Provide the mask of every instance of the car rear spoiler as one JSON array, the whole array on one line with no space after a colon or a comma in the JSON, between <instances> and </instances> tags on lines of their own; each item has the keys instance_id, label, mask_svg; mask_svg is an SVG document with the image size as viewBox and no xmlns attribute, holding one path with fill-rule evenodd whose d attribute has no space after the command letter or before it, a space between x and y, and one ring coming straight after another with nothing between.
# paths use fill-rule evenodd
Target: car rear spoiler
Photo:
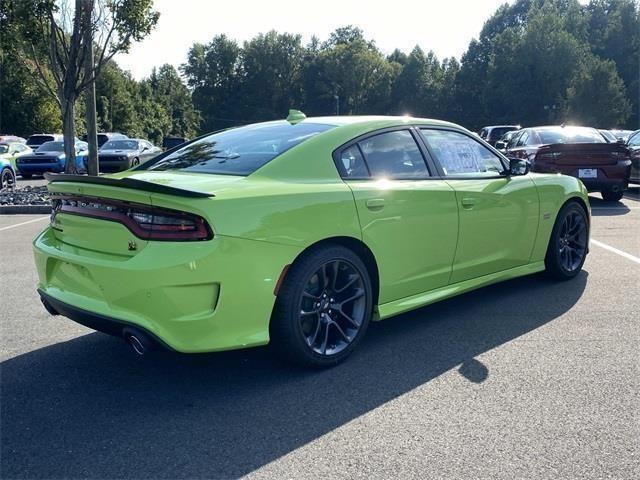
<instances>
[{"instance_id":1,"label":"car rear spoiler","mask_svg":"<svg viewBox=\"0 0 640 480\"><path fill-rule=\"evenodd\" d=\"M130 178L124 178L120 179L98 176L92 176L72 174L63 174L45 173L43 177L51 183L64 182L84 183L131 189L172 195L193 198L203 198L214 197L215 194L183 189Z\"/></svg>"}]
</instances>

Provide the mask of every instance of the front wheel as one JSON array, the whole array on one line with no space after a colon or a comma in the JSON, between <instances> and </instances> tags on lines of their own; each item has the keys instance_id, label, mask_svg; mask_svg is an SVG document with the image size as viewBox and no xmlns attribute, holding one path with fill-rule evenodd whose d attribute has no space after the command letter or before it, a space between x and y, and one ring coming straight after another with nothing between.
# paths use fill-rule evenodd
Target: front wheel
<instances>
[{"instance_id":1,"label":"front wheel","mask_svg":"<svg viewBox=\"0 0 640 480\"><path fill-rule=\"evenodd\" d=\"M291 266L279 291L270 326L271 344L279 355L294 363L317 367L329 367L337 364L346 358L354 349L366 332L372 313L372 286L366 267L360 258L349 249L337 245L308 251Z\"/></svg>"},{"instance_id":2,"label":"front wheel","mask_svg":"<svg viewBox=\"0 0 640 480\"><path fill-rule=\"evenodd\" d=\"M546 271L553 277L560 280L567 280L575 277L581 270L585 260L588 248L588 218L584 209L578 203L570 202L561 209L556 218L549 243L545 260Z\"/></svg>"},{"instance_id":3,"label":"front wheel","mask_svg":"<svg viewBox=\"0 0 640 480\"><path fill-rule=\"evenodd\" d=\"M621 189L620 191L602 191L601 194L603 198L603 200L612 202L616 202L620 201L623 197L624 193Z\"/></svg>"},{"instance_id":4,"label":"front wheel","mask_svg":"<svg viewBox=\"0 0 640 480\"><path fill-rule=\"evenodd\" d=\"M0 190L8 189L14 187L16 182L16 178L13 172L10 168L4 168L0 173Z\"/></svg>"}]
</instances>

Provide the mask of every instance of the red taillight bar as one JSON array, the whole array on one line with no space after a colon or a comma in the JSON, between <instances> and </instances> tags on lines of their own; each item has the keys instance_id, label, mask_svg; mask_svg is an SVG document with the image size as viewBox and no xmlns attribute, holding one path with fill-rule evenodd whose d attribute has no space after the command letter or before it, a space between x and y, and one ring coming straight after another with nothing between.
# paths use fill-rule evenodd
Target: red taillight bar
<instances>
[{"instance_id":1,"label":"red taillight bar","mask_svg":"<svg viewBox=\"0 0 640 480\"><path fill-rule=\"evenodd\" d=\"M205 219L195 214L147 205L111 199L71 195L54 195L52 197L53 215L63 213L100 219L120 223L130 230L137 237L145 240L184 241L209 240L213 238L213 232ZM135 215L149 217L150 222L137 222ZM170 219L173 223L165 223ZM158 223L153 223L157 219ZM165 222L160 222L161 218Z\"/></svg>"}]
</instances>

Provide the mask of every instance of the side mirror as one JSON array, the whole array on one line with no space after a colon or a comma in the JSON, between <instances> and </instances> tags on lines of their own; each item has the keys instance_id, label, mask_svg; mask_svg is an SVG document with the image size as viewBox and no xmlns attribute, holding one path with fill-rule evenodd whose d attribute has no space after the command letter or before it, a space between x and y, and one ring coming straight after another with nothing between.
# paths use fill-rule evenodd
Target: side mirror
<instances>
[{"instance_id":1,"label":"side mirror","mask_svg":"<svg viewBox=\"0 0 640 480\"><path fill-rule=\"evenodd\" d=\"M149 149L150 148L145 146L142 148L142 152L148 151Z\"/></svg>"},{"instance_id":2,"label":"side mirror","mask_svg":"<svg viewBox=\"0 0 640 480\"><path fill-rule=\"evenodd\" d=\"M616 143L619 144L625 145L626 143L625 139L620 137L618 138L617 139Z\"/></svg>"},{"instance_id":3,"label":"side mirror","mask_svg":"<svg viewBox=\"0 0 640 480\"><path fill-rule=\"evenodd\" d=\"M527 175L530 170L530 162L527 160L516 158L509 158L510 163L508 172L507 172L509 176L520 176Z\"/></svg>"},{"instance_id":4,"label":"side mirror","mask_svg":"<svg viewBox=\"0 0 640 480\"><path fill-rule=\"evenodd\" d=\"M506 149L506 142L502 141L497 141L495 144L495 148L499 150L503 150Z\"/></svg>"}]
</instances>

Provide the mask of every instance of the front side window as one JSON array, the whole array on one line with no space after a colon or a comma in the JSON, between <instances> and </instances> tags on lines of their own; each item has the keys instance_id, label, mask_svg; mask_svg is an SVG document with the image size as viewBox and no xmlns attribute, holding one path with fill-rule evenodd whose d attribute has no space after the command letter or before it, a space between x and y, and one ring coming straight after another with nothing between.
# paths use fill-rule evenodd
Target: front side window
<instances>
[{"instance_id":1,"label":"front side window","mask_svg":"<svg viewBox=\"0 0 640 480\"><path fill-rule=\"evenodd\" d=\"M640 133L636 133L629 141L629 146L640 146Z\"/></svg>"},{"instance_id":2,"label":"front side window","mask_svg":"<svg viewBox=\"0 0 640 480\"><path fill-rule=\"evenodd\" d=\"M505 168L498 156L475 140L459 132L440 130L420 129L430 151L439 162L446 176L496 176L504 172Z\"/></svg>"},{"instance_id":3,"label":"front side window","mask_svg":"<svg viewBox=\"0 0 640 480\"><path fill-rule=\"evenodd\" d=\"M401 130L382 133L365 139L358 143L368 166L371 176L375 178L402 179L423 178L429 175L424 159L410 131L406 130Z\"/></svg>"},{"instance_id":4,"label":"front side window","mask_svg":"<svg viewBox=\"0 0 640 480\"><path fill-rule=\"evenodd\" d=\"M252 173L282 153L306 140L333 128L334 125L301 122L296 124L291 124L285 121L249 125L219 132L193 142L183 147L154 163L144 166L142 170L154 170L159 171L172 170L202 173L246 176Z\"/></svg>"},{"instance_id":5,"label":"front side window","mask_svg":"<svg viewBox=\"0 0 640 480\"><path fill-rule=\"evenodd\" d=\"M525 131L519 138L517 142L517 146L526 146L530 135L528 131Z\"/></svg>"}]
</instances>

